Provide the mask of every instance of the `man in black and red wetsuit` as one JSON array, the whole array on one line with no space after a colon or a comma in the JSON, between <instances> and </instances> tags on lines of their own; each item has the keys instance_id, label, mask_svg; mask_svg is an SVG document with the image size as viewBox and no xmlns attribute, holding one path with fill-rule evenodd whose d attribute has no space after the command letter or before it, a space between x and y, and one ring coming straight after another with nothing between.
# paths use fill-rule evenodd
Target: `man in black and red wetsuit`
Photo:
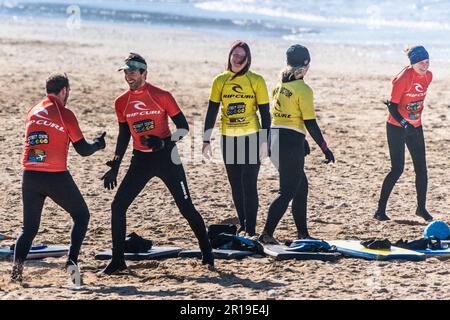
<instances>
[{"instance_id":1,"label":"man in black and red wetsuit","mask_svg":"<svg viewBox=\"0 0 450 320\"><path fill-rule=\"evenodd\" d=\"M46 84L47 96L40 102L28 111L26 122L25 144L22 163L23 167L22 193L23 205L23 230L15 246L14 261L11 279L15 281L22 281L23 264L27 256L39 228L43 206L46 198L50 198L64 209L69 212L74 222L71 234L71 244L66 267L79 272L78 265L78 255L87 230L89 219L89 210L79 190L67 168L67 160L69 143L72 143L77 153L83 156L88 156L105 147L104 133L91 144L87 143L83 136L74 113L66 107L70 89L69 81L66 75L56 74L48 78Z\"/></svg>"},{"instance_id":2,"label":"man in black and red wetsuit","mask_svg":"<svg viewBox=\"0 0 450 320\"><path fill-rule=\"evenodd\" d=\"M115 102L115 109L119 125L119 133L114 158L106 163L111 168L103 177L105 189L113 189L117 184L117 177L120 164L129 143L130 137L133 137L133 155L130 166L116 193L112 205L112 260L104 270L105 274L111 275L127 269L124 257L124 246L126 234L126 213L128 208L152 177L159 177L169 189L181 213L188 221L198 240L203 257L202 262L213 268L214 259L203 219L193 205L189 192L185 174L175 143L188 134L189 127L187 121L171 93L152 85L146 81L147 73L147 64L144 58L137 54L131 53L125 60L125 65L118 70L123 72L130 89L118 97ZM172 135L168 125L168 116L175 124L177 129Z\"/></svg>"}]
</instances>

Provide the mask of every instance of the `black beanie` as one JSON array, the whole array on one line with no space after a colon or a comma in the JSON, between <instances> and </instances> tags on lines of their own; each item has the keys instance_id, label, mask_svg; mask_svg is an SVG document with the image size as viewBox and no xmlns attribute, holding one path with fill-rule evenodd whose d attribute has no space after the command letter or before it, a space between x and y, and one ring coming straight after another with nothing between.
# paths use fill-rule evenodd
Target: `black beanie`
<instances>
[{"instance_id":1,"label":"black beanie","mask_svg":"<svg viewBox=\"0 0 450 320\"><path fill-rule=\"evenodd\" d=\"M307 48L301 45L297 44L296 44L294 45L293 45L288 49L286 53L287 61L287 65L294 67L303 67L309 64L310 62L310 56L309 52Z\"/></svg>"}]
</instances>

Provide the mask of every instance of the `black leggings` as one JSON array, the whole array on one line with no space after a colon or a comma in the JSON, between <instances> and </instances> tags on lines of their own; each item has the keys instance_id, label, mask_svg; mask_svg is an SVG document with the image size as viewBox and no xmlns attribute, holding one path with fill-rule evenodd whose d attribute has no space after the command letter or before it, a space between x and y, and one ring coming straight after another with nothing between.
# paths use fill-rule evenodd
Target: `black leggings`
<instances>
[{"instance_id":1,"label":"black leggings","mask_svg":"<svg viewBox=\"0 0 450 320\"><path fill-rule=\"evenodd\" d=\"M160 151L152 153L146 153L134 150L133 155L129 169L120 185L112 203L112 230L113 260L118 261L123 261L124 257L124 243L126 235L126 213L128 208L152 177L159 177L165 184L171 193L182 215L188 222L199 242L200 249L204 253L210 253L212 249L206 232L206 228L203 219L193 205L189 192L184 170L176 147L171 141L170 144ZM157 189L152 194L157 197L160 195Z\"/></svg>"},{"instance_id":2,"label":"black leggings","mask_svg":"<svg viewBox=\"0 0 450 320\"><path fill-rule=\"evenodd\" d=\"M386 177L383 183L378 207L379 211L385 211L386 209L388 199L396 182L397 182L404 170L405 156L405 143L412 157L412 159L416 176L415 183L416 187L418 208L420 210L424 210L426 206L427 180L428 181L425 149L424 136L422 127L416 128L416 133L412 135L406 136L406 130L400 127L387 123L387 136L391 161L391 170Z\"/></svg>"},{"instance_id":3,"label":"black leggings","mask_svg":"<svg viewBox=\"0 0 450 320\"><path fill-rule=\"evenodd\" d=\"M221 143L222 154L232 192L233 201L235 205L240 223L241 229L251 236L255 235L256 231L257 212L259 207L257 181L260 167L259 150L259 141L258 134L251 134L251 135L235 137L229 136L222 136Z\"/></svg>"},{"instance_id":4,"label":"black leggings","mask_svg":"<svg viewBox=\"0 0 450 320\"><path fill-rule=\"evenodd\" d=\"M22 185L23 213L23 231L16 243L14 258L15 262L23 262L28 254L39 228L43 206L46 198L49 197L70 214L74 222L71 234L71 244L68 258L77 263L79 252L87 230L90 216L88 208L78 188L69 172L48 172L24 171Z\"/></svg>"},{"instance_id":5,"label":"black leggings","mask_svg":"<svg viewBox=\"0 0 450 320\"><path fill-rule=\"evenodd\" d=\"M308 182L304 170L304 147L305 135L296 131L288 129L271 129L271 160L279 172L280 178L280 186L278 195L270 205L264 232L272 236L279 222L286 211L291 200L293 200L292 205L292 212L297 229L298 237L304 238L309 236L307 228L307 208Z\"/></svg>"}]
</instances>

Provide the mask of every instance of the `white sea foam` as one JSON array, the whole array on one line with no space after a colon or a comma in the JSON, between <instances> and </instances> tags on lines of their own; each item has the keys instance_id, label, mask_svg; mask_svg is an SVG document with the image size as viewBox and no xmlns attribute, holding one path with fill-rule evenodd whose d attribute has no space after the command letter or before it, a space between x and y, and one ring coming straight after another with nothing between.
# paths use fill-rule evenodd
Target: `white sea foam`
<instances>
[{"instance_id":1,"label":"white sea foam","mask_svg":"<svg viewBox=\"0 0 450 320\"><path fill-rule=\"evenodd\" d=\"M450 0L273 0L134 0L130 1L118 0L36 0L32 1L0 0L0 13L11 12L16 15L25 10L23 4L30 4L30 10L45 11L47 17L53 13L52 8L71 5L80 5L82 17L90 19L98 18L108 22L113 21L168 23L173 26L180 24L234 32L244 31L257 35L275 35L292 40L296 39L323 42L334 42L395 45L421 44L448 48L448 35L450 31ZM55 10L54 13L64 14L64 10ZM85 8L89 8L89 14L84 13ZM43 2L47 5L36 5Z\"/></svg>"}]
</instances>

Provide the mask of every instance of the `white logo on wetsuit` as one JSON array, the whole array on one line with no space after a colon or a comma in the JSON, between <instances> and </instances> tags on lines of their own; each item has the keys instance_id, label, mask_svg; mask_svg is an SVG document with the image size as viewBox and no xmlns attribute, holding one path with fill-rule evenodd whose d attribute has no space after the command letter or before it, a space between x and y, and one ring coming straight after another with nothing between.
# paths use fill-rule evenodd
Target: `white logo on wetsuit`
<instances>
[{"instance_id":1,"label":"white logo on wetsuit","mask_svg":"<svg viewBox=\"0 0 450 320\"><path fill-rule=\"evenodd\" d=\"M153 110L149 109L145 103L141 101L131 101L130 104L132 104L134 108L140 111L141 112L136 112L128 114L125 116L128 118L134 117L139 115L143 116L144 115L152 115L159 114L162 112L159 110Z\"/></svg>"},{"instance_id":2,"label":"white logo on wetsuit","mask_svg":"<svg viewBox=\"0 0 450 320\"><path fill-rule=\"evenodd\" d=\"M129 103L132 103L134 108L141 111L151 110L149 109L148 109L145 103L141 101L133 101Z\"/></svg>"},{"instance_id":3,"label":"white logo on wetsuit","mask_svg":"<svg viewBox=\"0 0 450 320\"><path fill-rule=\"evenodd\" d=\"M51 122L51 119L46 117L41 114L42 112L46 115L48 115L48 110L41 107L37 107L33 114L33 115L39 118L44 119L42 120L30 120L26 125L27 127L33 124L46 126L47 127L54 128L59 131L64 132L64 127L60 126L60 125L53 122Z\"/></svg>"},{"instance_id":4,"label":"white logo on wetsuit","mask_svg":"<svg viewBox=\"0 0 450 320\"><path fill-rule=\"evenodd\" d=\"M413 86L414 86L416 91L420 93L423 93L424 91L424 89L422 85L418 83L414 83Z\"/></svg>"},{"instance_id":5,"label":"white logo on wetsuit","mask_svg":"<svg viewBox=\"0 0 450 320\"><path fill-rule=\"evenodd\" d=\"M421 84L415 83L413 83L413 86L415 90L417 93L406 93L406 96L408 97L415 98L420 97L424 97L428 94L427 93Z\"/></svg>"},{"instance_id":6,"label":"white logo on wetsuit","mask_svg":"<svg viewBox=\"0 0 450 320\"><path fill-rule=\"evenodd\" d=\"M43 112L44 113L48 116L48 110L44 108L40 107L39 107L37 108L36 109L34 113L34 117L35 116L42 119L47 120L52 120L40 114Z\"/></svg>"},{"instance_id":7,"label":"white logo on wetsuit","mask_svg":"<svg viewBox=\"0 0 450 320\"><path fill-rule=\"evenodd\" d=\"M54 128L59 131L64 132L64 127L61 126L57 124L50 121L40 120L32 120L27 123L27 127L33 124L46 126L47 127Z\"/></svg>"},{"instance_id":8,"label":"white logo on wetsuit","mask_svg":"<svg viewBox=\"0 0 450 320\"><path fill-rule=\"evenodd\" d=\"M184 197L184 199L188 199L189 197L188 195L183 181L180 181L181 186L183 191Z\"/></svg>"}]
</instances>

